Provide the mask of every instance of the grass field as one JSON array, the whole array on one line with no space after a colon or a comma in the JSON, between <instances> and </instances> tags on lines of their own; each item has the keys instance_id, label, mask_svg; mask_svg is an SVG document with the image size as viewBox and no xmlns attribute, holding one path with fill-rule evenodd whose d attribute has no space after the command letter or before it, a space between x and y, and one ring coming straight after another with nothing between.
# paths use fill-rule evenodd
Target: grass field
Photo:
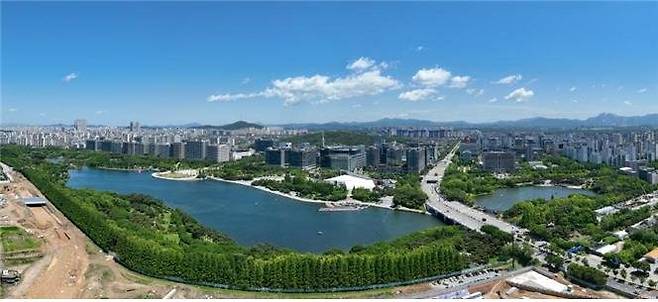
<instances>
[{"instance_id":1,"label":"grass field","mask_svg":"<svg viewBox=\"0 0 658 302\"><path fill-rule=\"evenodd\" d=\"M4 253L10 253L18 251L22 251L37 250L40 245L40 241L35 238L30 234L29 234L23 229L18 227L12 226L8 226L4 227L0 227L0 240Z\"/></svg>"}]
</instances>

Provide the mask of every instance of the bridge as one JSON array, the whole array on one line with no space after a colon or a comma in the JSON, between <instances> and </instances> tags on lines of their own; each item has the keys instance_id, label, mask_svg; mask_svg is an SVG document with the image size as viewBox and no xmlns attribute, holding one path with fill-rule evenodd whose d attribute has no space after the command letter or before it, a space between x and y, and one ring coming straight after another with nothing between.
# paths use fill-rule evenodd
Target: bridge
<instances>
[{"instance_id":1,"label":"bridge","mask_svg":"<svg viewBox=\"0 0 658 302\"><path fill-rule=\"evenodd\" d=\"M448 154L445 158L436 164L423 178L421 186L428 197L426 204L427 211L445 221L461 225L469 229L479 232L481 227L488 224L496 227L505 232L512 234L521 234L524 230L486 213L463 204L459 202L446 200L439 192L440 184L446 169L449 165L459 146L458 143Z\"/></svg>"}]
</instances>

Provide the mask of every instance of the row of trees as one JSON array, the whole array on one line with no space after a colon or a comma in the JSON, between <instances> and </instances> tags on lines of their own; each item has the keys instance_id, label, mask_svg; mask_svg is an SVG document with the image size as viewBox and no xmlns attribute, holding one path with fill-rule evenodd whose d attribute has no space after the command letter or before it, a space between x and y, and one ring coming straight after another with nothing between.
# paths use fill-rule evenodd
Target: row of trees
<instances>
[{"instance_id":1,"label":"row of trees","mask_svg":"<svg viewBox=\"0 0 658 302\"><path fill-rule=\"evenodd\" d=\"M351 252L321 255L305 254L265 247L247 248L241 247L225 236L203 226L181 211L169 208L155 199L140 195L118 195L113 193L71 189L65 186L66 167L33 158L29 149L14 146L2 147L3 161L19 170L42 191L52 203L104 250L113 252L121 262L129 268L149 275L196 283L222 285L237 288L259 289L324 290L339 288L366 287L370 285L406 281L452 272L465 268L472 259L468 255L481 248L482 243L471 240L464 242L473 233L454 227L443 227L402 238L390 243L378 243L374 248L364 247ZM495 251L498 247L492 246L490 250Z\"/></svg>"}]
</instances>

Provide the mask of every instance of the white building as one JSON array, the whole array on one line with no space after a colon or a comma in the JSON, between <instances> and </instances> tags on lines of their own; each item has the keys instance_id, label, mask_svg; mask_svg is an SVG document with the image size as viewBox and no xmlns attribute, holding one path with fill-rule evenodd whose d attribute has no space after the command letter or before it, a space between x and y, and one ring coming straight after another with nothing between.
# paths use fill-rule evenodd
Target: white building
<instances>
[{"instance_id":1,"label":"white building","mask_svg":"<svg viewBox=\"0 0 658 302\"><path fill-rule=\"evenodd\" d=\"M375 188L375 184L373 180L361 177L350 175L341 175L339 176L333 177L325 180L325 182L331 183L337 185L343 185L350 191L356 188L362 188L366 189L371 190Z\"/></svg>"}]
</instances>

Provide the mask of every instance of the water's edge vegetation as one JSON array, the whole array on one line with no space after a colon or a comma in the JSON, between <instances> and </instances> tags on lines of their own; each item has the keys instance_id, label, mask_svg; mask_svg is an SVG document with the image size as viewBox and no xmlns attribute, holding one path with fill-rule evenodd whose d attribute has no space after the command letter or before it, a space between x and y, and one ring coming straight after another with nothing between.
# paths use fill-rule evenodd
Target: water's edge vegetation
<instances>
[{"instance_id":1,"label":"water's edge vegetation","mask_svg":"<svg viewBox=\"0 0 658 302\"><path fill-rule=\"evenodd\" d=\"M147 275L198 284L253 290L309 291L324 291L340 289L360 289L375 285L400 283L458 271L476 263L486 263L493 258L505 259L514 256L523 259L527 251L507 244L512 240L497 230L488 230L482 235L455 226L438 227L411 234L389 242L382 242L366 246L355 246L347 253L337 250L328 251L321 255L296 252L264 245L248 248L240 246L224 235L200 224L193 218L180 210L167 207L164 203L144 195L122 195L85 189L73 189L66 187L68 165L48 162L49 150L38 150L15 146L5 146L0 149L3 161L22 173L62 212L102 249L113 254L128 268Z\"/></svg>"}]
</instances>

